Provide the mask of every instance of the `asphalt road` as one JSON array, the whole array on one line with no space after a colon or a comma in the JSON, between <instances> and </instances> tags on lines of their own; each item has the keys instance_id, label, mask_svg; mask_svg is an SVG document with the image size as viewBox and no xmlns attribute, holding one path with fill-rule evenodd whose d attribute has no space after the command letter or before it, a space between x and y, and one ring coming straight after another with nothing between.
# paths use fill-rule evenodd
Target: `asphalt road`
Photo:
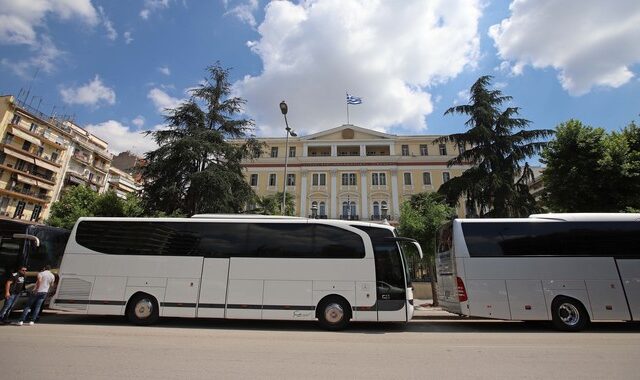
<instances>
[{"instance_id":1,"label":"asphalt road","mask_svg":"<svg viewBox=\"0 0 640 380\"><path fill-rule=\"evenodd\" d=\"M548 325L513 322L428 319L415 320L407 324L353 324L351 328L342 332L321 331L315 323L297 322L163 319L153 327L129 326L123 318L61 315L47 315L35 326L0 326L0 378L41 379L135 378L208 379L246 378L399 379L457 378L472 379L553 379L558 378L605 379L628 379L640 377L640 323L595 323L589 331L578 333L562 333L551 330Z\"/></svg>"}]
</instances>

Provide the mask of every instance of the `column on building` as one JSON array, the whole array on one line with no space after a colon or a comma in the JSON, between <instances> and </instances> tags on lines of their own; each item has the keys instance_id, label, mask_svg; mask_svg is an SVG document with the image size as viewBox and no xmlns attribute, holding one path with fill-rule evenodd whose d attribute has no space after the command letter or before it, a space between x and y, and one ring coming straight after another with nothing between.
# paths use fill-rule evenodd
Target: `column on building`
<instances>
[{"instance_id":1,"label":"column on building","mask_svg":"<svg viewBox=\"0 0 640 380\"><path fill-rule=\"evenodd\" d=\"M332 144L331 147L331 157L337 157L337 146L336 144Z\"/></svg>"},{"instance_id":2,"label":"column on building","mask_svg":"<svg viewBox=\"0 0 640 380\"><path fill-rule=\"evenodd\" d=\"M360 155L361 157L365 157L366 155L366 145L364 144L360 144Z\"/></svg>"},{"instance_id":3,"label":"column on building","mask_svg":"<svg viewBox=\"0 0 640 380\"><path fill-rule=\"evenodd\" d=\"M398 186L398 169L394 167L391 171L391 179L392 201L392 210L391 214L394 219L399 217L400 213L399 195Z\"/></svg>"},{"instance_id":4,"label":"column on building","mask_svg":"<svg viewBox=\"0 0 640 380\"><path fill-rule=\"evenodd\" d=\"M337 218L337 212L338 208L337 199L337 169L331 169L331 181L330 204L330 218L335 219Z\"/></svg>"},{"instance_id":5,"label":"column on building","mask_svg":"<svg viewBox=\"0 0 640 380\"><path fill-rule=\"evenodd\" d=\"M299 212L301 217L306 217L307 213L307 208L306 204L307 196L307 175L308 171L305 169L301 169L300 174L300 183L301 187L300 198L300 208Z\"/></svg>"},{"instance_id":6,"label":"column on building","mask_svg":"<svg viewBox=\"0 0 640 380\"><path fill-rule=\"evenodd\" d=\"M367 173L367 169L360 169L361 179L361 210L360 214L363 221L369 219L368 196L368 188Z\"/></svg>"}]
</instances>

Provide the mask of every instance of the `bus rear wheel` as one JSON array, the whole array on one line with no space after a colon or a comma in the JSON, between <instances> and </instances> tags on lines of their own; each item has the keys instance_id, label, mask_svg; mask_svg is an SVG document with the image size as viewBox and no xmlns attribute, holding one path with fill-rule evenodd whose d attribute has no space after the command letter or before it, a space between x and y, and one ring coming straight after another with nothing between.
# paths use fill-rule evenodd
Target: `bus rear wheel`
<instances>
[{"instance_id":1,"label":"bus rear wheel","mask_svg":"<svg viewBox=\"0 0 640 380\"><path fill-rule=\"evenodd\" d=\"M567 297L557 297L552 304L552 318L555 328L565 331L579 331L587 327L589 323L589 317L582 303L574 299Z\"/></svg>"},{"instance_id":2,"label":"bus rear wheel","mask_svg":"<svg viewBox=\"0 0 640 380\"><path fill-rule=\"evenodd\" d=\"M322 327L328 330L335 331L344 329L347 325L351 317L350 310L348 303L342 299L337 297L332 297L322 301L318 307L317 316Z\"/></svg>"},{"instance_id":3,"label":"bus rear wheel","mask_svg":"<svg viewBox=\"0 0 640 380\"><path fill-rule=\"evenodd\" d=\"M150 325L154 323L158 320L159 316L158 304L155 298L148 294L141 293L133 296L128 303L127 306L126 316L131 323L138 325Z\"/></svg>"}]
</instances>

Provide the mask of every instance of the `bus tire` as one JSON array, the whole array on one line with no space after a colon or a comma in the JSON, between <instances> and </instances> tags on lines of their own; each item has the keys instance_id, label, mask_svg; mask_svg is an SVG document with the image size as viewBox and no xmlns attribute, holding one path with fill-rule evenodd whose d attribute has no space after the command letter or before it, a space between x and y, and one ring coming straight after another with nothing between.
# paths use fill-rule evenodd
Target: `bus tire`
<instances>
[{"instance_id":1,"label":"bus tire","mask_svg":"<svg viewBox=\"0 0 640 380\"><path fill-rule=\"evenodd\" d=\"M348 302L341 297L335 296L324 298L318 305L316 314L320 324L323 328L332 331L336 331L344 329L348 324L351 317L351 310Z\"/></svg>"},{"instance_id":2,"label":"bus tire","mask_svg":"<svg viewBox=\"0 0 640 380\"><path fill-rule=\"evenodd\" d=\"M158 303L154 296L144 293L138 293L131 297L127 305L126 314L127 317L130 322L137 325L150 325L156 322L159 317L159 312Z\"/></svg>"},{"instance_id":3,"label":"bus tire","mask_svg":"<svg viewBox=\"0 0 640 380\"><path fill-rule=\"evenodd\" d=\"M557 296L552 303L552 319L554 327L559 330L572 332L579 331L587 327L590 322L589 316L582 303L575 299L562 296Z\"/></svg>"}]
</instances>

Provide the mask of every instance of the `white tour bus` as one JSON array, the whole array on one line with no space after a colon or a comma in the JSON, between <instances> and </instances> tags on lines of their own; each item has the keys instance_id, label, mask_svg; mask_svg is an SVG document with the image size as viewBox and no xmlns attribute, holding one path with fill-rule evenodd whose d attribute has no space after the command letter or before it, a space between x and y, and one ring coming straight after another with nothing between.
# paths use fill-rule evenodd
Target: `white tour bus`
<instances>
[{"instance_id":1,"label":"white tour bus","mask_svg":"<svg viewBox=\"0 0 640 380\"><path fill-rule=\"evenodd\" d=\"M53 308L85 314L126 315L131 322L138 324L151 324L161 316L182 317L293 320L318 320L327 329L341 329L350 321L409 321L413 315L413 295L400 242L410 242L420 248L414 240L397 237L393 226L360 222L282 217L269 217L234 215L197 215L191 218L81 218L74 227L65 251L59 273L60 283L51 304Z\"/></svg>"},{"instance_id":2,"label":"white tour bus","mask_svg":"<svg viewBox=\"0 0 640 380\"><path fill-rule=\"evenodd\" d=\"M593 320L640 321L640 214L541 214L519 219L456 219L442 228L439 235L436 259L439 303L446 310L460 315L511 320L552 320L556 328L572 331L580 330Z\"/></svg>"}]
</instances>

